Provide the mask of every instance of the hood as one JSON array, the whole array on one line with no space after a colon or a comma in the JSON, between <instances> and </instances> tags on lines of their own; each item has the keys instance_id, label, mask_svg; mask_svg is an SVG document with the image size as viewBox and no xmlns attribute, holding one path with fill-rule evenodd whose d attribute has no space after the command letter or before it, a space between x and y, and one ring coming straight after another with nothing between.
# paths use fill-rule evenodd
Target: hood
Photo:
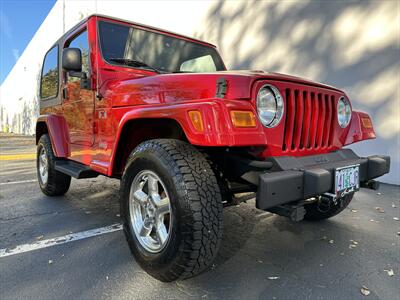
<instances>
[{"instance_id":1,"label":"hood","mask_svg":"<svg viewBox=\"0 0 400 300\"><path fill-rule=\"evenodd\" d=\"M313 86L318 87L340 91L342 91L332 86L314 81L308 79L281 73L271 72L260 70L234 70L230 71L217 72L220 74L224 73L228 75L234 75L249 76L255 79L267 79L279 81L296 83L300 84Z\"/></svg>"},{"instance_id":2,"label":"hood","mask_svg":"<svg viewBox=\"0 0 400 300\"><path fill-rule=\"evenodd\" d=\"M341 91L333 87L302 78L283 74L260 71L241 71L223 71L211 73L187 73L159 74L151 76L145 76L133 78L122 78L126 76L120 76L120 78L108 81L104 88L105 92L104 96L113 99L113 106L120 106L141 104L172 103L179 101L183 101L215 98L217 89L217 80L223 78L227 81L227 92L225 96L226 99L250 99L253 83L259 80L266 80L288 82L333 90L341 92ZM132 76L131 72L128 76Z\"/></svg>"}]
</instances>

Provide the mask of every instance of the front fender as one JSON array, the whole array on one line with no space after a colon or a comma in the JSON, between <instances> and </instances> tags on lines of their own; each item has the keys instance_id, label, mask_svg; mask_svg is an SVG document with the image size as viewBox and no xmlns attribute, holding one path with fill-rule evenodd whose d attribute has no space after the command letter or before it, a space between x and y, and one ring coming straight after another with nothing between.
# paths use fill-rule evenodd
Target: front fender
<instances>
[{"instance_id":1,"label":"front fender","mask_svg":"<svg viewBox=\"0 0 400 300\"><path fill-rule=\"evenodd\" d=\"M38 130L40 126L39 124L46 124L48 134L49 134L53 150L55 156L65 158L70 156L70 150L68 140L68 128L65 121L64 117L56 115L40 115L37 120L36 125L36 133L37 139L36 143L38 142L38 138L40 133Z\"/></svg>"}]
</instances>

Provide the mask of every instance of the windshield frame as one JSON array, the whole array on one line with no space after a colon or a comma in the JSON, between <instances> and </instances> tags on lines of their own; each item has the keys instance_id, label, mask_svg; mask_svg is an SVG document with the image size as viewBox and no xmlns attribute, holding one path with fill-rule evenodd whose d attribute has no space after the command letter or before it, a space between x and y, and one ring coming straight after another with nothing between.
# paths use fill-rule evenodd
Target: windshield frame
<instances>
[{"instance_id":1,"label":"windshield frame","mask_svg":"<svg viewBox=\"0 0 400 300\"><path fill-rule=\"evenodd\" d=\"M100 22L104 22L136 28L140 30L146 31L157 34L168 36L177 39L182 40L186 42L191 43L212 49L215 51L215 54L221 65L222 69L214 72L219 72L226 71L227 69L225 64L215 45L178 34L171 32L165 31L161 29L150 27L144 25L132 23L123 20L111 19L103 17L97 17L96 20L97 46L99 52L103 63L112 66L138 70L160 75L161 74L172 74L177 73L186 74L192 74L196 72L170 72L161 70L157 73L156 71L146 67L141 67L131 66L119 63L114 63L106 59L103 54L103 50L101 45ZM200 74L203 72L198 72L196 73Z\"/></svg>"}]
</instances>

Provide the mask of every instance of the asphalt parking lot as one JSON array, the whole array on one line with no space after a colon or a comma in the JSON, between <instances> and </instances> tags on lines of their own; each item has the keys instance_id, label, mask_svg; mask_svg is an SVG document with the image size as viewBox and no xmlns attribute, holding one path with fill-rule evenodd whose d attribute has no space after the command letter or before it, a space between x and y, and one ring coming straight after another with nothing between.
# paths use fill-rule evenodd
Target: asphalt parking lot
<instances>
[{"instance_id":1,"label":"asphalt parking lot","mask_svg":"<svg viewBox=\"0 0 400 300\"><path fill-rule=\"evenodd\" d=\"M224 236L221 249L212 269L192 279L170 283L161 283L146 274L135 262L131 255L122 232L117 225L114 229L95 236L82 236L81 233L119 223L119 181L100 176L95 179L73 180L69 192L63 197L48 198L41 193L36 180L34 138L0 134L0 299L156 299L400 299L400 224L399 217L400 187L382 184L379 191L362 189L344 212L330 220L317 223L303 222L295 223L285 218L255 209L253 200L235 207L226 208L224 212ZM56 242L45 248L35 249L32 245L54 238L63 238L67 235L81 236L81 239L69 242ZM26 252L7 254L18 246L26 244Z\"/></svg>"}]
</instances>

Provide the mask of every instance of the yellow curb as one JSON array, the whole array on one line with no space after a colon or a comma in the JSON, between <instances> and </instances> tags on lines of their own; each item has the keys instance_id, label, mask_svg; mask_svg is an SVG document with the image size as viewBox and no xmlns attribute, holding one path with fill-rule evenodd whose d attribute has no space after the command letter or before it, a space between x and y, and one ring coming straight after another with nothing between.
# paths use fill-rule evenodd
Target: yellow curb
<instances>
[{"instance_id":1,"label":"yellow curb","mask_svg":"<svg viewBox=\"0 0 400 300\"><path fill-rule=\"evenodd\" d=\"M36 153L28 153L24 154L18 154L4 155L0 155L0 161L15 160L22 160L35 159L36 157Z\"/></svg>"}]
</instances>

